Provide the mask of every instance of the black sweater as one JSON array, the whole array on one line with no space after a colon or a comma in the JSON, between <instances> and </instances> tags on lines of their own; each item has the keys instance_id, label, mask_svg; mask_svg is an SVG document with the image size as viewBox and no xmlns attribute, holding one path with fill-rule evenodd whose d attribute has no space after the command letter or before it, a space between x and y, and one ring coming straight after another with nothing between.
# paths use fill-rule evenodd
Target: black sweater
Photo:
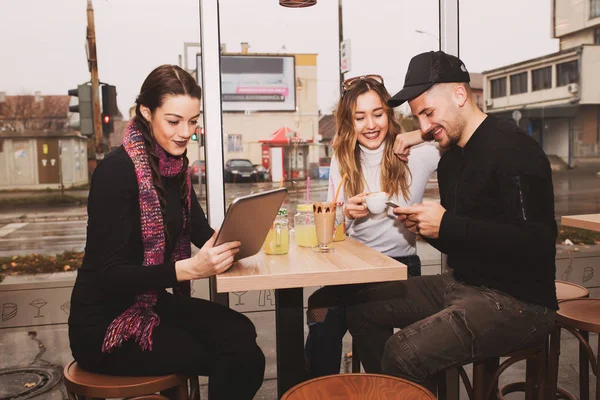
<instances>
[{"instance_id":1,"label":"black sweater","mask_svg":"<svg viewBox=\"0 0 600 400\"><path fill-rule=\"evenodd\" d=\"M168 178L163 177L161 181L168 194L166 220L169 235L167 240L163 265L151 266L143 266L143 248L141 231L138 184L133 163L123 148L119 147L105 158L93 173L88 201L88 221L85 254L82 266L79 270L72 294L69 325L97 325L106 326L126 309L133 304L135 295L151 290L163 290L177 284L174 263L169 260L176 239L182 228L183 219L178 182L176 177ZM191 191L191 222L190 239L197 247L201 247L213 233L198 202L195 192Z\"/></svg>"},{"instance_id":2,"label":"black sweater","mask_svg":"<svg viewBox=\"0 0 600 400\"><path fill-rule=\"evenodd\" d=\"M557 309L555 285L555 261L557 228L554 213L554 199L552 177L549 161L537 142L511 123L488 116L477 129L464 148L453 146L442 156L438 169L438 175L441 203L447 211L443 216L438 240L427 240L439 250L448 255L448 264L453 270L456 278L472 285L485 286L505 292L521 300Z\"/></svg>"}]
</instances>

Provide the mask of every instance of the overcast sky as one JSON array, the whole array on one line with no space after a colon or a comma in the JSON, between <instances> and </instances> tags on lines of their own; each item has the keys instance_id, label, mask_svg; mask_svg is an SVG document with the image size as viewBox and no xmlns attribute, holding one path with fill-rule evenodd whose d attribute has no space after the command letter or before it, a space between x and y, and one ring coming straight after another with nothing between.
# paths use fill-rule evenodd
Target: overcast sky
<instances>
[{"instance_id":1,"label":"overcast sky","mask_svg":"<svg viewBox=\"0 0 600 400\"><path fill-rule=\"evenodd\" d=\"M0 0L0 90L9 94L31 94L37 90L45 94L66 94L67 90L90 79L85 54L86 0ZM125 114L132 104L146 75L156 66L166 63L177 64L185 42L199 42L199 0L94 0L96 30L100 80L117 86L120 111ZM228 51L239 51L241 42L250 42L250 52L318 53L318 103L323 112L330 112L338 98L337 0L318 0L317 6L306 9L286 9L279 6L277 0L220 0L221 42L226 44ZM392 94L401 88L410 57L420 52L437 49L438 21L438 0L343 0L344 36L351 39L352 70L347 76L374 73L383 74L387 88ZM559 42L551 37L551 0L460 0L460 55L470 72L478 72L557 51ZM190 64L195 65L193 54L198 49L191 49ZM422 30L428 34L419 34L414 30Z\"/></svg>"}]
</instances>

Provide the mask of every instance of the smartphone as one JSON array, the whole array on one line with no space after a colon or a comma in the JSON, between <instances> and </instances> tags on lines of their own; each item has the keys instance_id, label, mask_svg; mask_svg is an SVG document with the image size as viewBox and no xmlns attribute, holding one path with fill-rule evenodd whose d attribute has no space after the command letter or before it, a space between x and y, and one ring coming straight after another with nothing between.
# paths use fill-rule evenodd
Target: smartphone
<instances>
[{"instance_id":1,"label":"smartphone","mask_svg":"<svg viewBox=\"0 0 600 400\"><path fill-rule=\"evenodd\" d=\"M386 201L386 205L388 205L389 207L396 208L400 206L395 203L391 201Z\"/></svg>"}]
</instances>

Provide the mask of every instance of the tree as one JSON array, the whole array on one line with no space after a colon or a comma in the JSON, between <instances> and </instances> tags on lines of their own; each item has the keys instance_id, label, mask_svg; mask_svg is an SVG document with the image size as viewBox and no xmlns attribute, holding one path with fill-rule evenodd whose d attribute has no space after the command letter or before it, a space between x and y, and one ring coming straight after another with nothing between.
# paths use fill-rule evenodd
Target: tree
<instances>
[{"instance_id":1,"label":"tree","mask_svg":"<svg viewBox=\"0 0 600 400\"><path fill-rule=\"evenodd\" d=\"M32 131L42 131L46 130L57 131L66 131L68 126L69 118L69 96L51 96L17 95L15 96L5 96L5 101L0 104L0 130L17 132Z\"/></svg>"},{"instance_id":2,"label":"tree","mask_svg":"<svg viewBox=\"0 0 600 400\"><path fill-rule=\"evenodd\" d=\"M408 132L414 130L419 129L418 119L414 118L411 114L405 114L401 111L395 111L395 114L396 118L402 127L405 132Z\"/></svg>"}]
</instances>

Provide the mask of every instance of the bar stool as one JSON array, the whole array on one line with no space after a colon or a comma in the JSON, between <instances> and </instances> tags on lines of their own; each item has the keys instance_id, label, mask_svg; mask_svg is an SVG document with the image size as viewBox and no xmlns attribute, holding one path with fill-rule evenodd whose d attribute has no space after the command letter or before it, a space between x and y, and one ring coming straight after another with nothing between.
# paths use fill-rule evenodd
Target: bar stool
<instances>
[{"instance_id":1,"label":"bar stool","mask_svg":"<svg viewBox=\"0 0 600 400\"><path fill-rule=\"evenodd\" d=\"M520 349L501 356L508 358L500 364L500 357L491 357L474 361L473 364L473 385L469 380L468 376L463 366L457 367L460 377L463 382L468 396L470 400L478 400L503 399L497 385L500 375L509 367L513 364L519 361L526 360L527 364L526 381L521 383L526 394L526 399L533 399L537 398L542 399L540 391L545 377L544 369L545 355L545 350L543 346L535 346L533 347Z\"/></svg>"},{"instance_id":2,"label":"bar stool","mask_svg":"<svg viewBox=\"0 0 600 400\"><path fill-rule=\"evenodd\" d=\"M141 377L128 377L104 375L86 371L73 361L64 368L64 382L69 396L69 400L84 399L90 398L95 399L118 398L125 398L133 400L167 400L171 399L182 400L200 400L197 377L190 380L192 390L188 398L188 376L176 375ZM155 395L158 391L162 395Z\"/></svg>"},{"instance_id":3,"label":"bar stool","mask_svg":"<svg viewBox=\"0 0 600 400\"><path fill-rule=\"evenodd\" d=\"M321 399L342 400L374 400L383 399L387 400L400 399L423 400L435 400L436 398L430 391L415 383L397 377L375 374L352 374L331 375L312 379L294 386L284 394L281 400L317 400Z\"/></svg>"},{"instance_id":4,"label":"bar stool","mask_svg":"<svg viewBox=\"0 0 600 400\"><path fill-rule=\"evenodd\" d=\"M600 299L573 299L562 301L559 305L559 310L556 316L556 324L551 336L548 370L548 381L547 390L548 394L556 393L558 377L558 369L560 349L560 340L561 330L565 329L572 333L578 340L580 344L580 400L589 400L589 364L591 364L593 374L596 376L596 400L600 400L600 382L599 378L600 372L600 341L597 355L595 356L589 342L588 332L600 333ZM572 398L576 397L566 392Z\"/></svg>"},{"instance_id":5,"label":"bar stool","mask_svg":"<svg viewBox=\"0 0 600 400\"><path fill-rule=\"evenodd\" d=\"M585 287L570 282L557 280L555 281L557 298L559 302L572 299L585 298L589 297L589 292ZM515 392L525 392L527 400L531 394L532 396L531 388L528 388L526 382L514 382L503 386L499 390L498 397L500 400L504 400L506 395ZM557 388L557 394L565 398L572 399L574 398L567 392L560 388ZM528 360L526 367L526 375L534 373L536 366L531 364ZM545 360L547 360L547 349L544 353L544 359L541 360L541 368L545 368ZM540 377L539 385L544 386L545 381L545 377ZM548 342L545 347L548 348ZM541 390L545 390L542 386Z\"/></svg>"}]
</instances>

